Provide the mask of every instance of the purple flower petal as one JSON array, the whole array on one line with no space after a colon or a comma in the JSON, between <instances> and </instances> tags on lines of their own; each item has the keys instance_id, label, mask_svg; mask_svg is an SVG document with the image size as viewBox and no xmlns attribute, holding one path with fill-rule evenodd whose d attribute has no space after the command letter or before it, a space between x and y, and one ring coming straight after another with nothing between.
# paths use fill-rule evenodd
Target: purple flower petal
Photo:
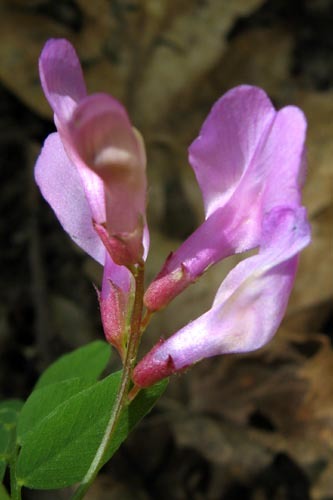
<instances>
[{"instance_id":1,"label":"purple flower petal","mask_svg":"<svg viewBox=\"0 0 333 500\"><path fill-rule=\"evenodd\" d=\"M145 387L204 358L220 354L252 351L259 348L269 341L276 331L282 319L294 281L299 252L310 242L310 232L304 208L293 209L287 207L272 210L265 218L262 239L262 244L259 254L243 261L232 270L222 284L216 295L212 308L206 313L183 328L164 342L160 343L151 350L136 367L133 378L137 385Z\"/></svg>"},{"instance_id":2,"label":"purple flower petal","mask_svg":"<svg viewBox=\"0 0 333 500\"><path fill-rule=\"evenodd\" d=\"M216 209L225 205L236 189L242 177L255 161L255 157L265 140L274 119L276 112L265 92L259 88L243 85L231 90L216 102L204 123L198 137L191 145L189 149L189 160L194 170L203 195L206 217L210 216Z\"/></svg>"},{"instance_id":3,"label":"purple flower petal","mask_svg":"<svg viewBox=\"0 0 333 500\"><path fill-rule=\"evenodd\" d=\"M106 191L106 201L107 207L106 222L111 233L131 232L135 230L140 220L144 217L146 205L146 178L145 173L146 159L143 144L132 127L124 107L112 97L106 94L94 94L83 99L76 108L68 127L67 145L68 153L77 164L84 165L94 172L103 180ZM86 195L90 198L89 191ZM88 199L93 204L94 200Z\"/></svg>"},{"instance_id":4,"label":"purple flower petal","mask_svg":"<svg viewBox=\"0 0 333 500\"><path fill-rule=\"evenodd\" d=\"M79 102L83 100L87 94L80 62L73 46L66 39L51 39L45 44L39 60L39 70L42 86L45 94L55 114L55 122L61 137L63 144L70 159L77 168L79 172L86 196L90 206L93 219L99 223L104 223L106 218L105 211L104 186L102 180L84 164L72 146L68 126L70 121Z\"/></svg>"},{"instance_id":5,"label":"purple flower petal","mask_svg":"<svg viewBox=\"0 0 333 500\"><path fill-rule=\"evenodd\" d=\"M39 60L39 69L41 81L44 93L58 119L65 122L69 120L77 103L86 96L86 88L80 63L75 50L71 44L65 39L49 39L44 47Z\"/></svg>"},{"instance_id":6,"label":"purple flower petal","mask_svg":"<svg viewBox=\"0 0 333 500\"><path fill-rule=\"evenodd\" d=\"M58 133L54 133L49 135L45 142L35 167L35 178L43 196L52 207L64 229L79 246L101 264L104 265L105 255L105 249L93 227L90 207L86 198L81 179L75 167L68 158L65 152L60 138Z\"/></svg>"},{"instance_id":7,"label":"purple flower petal","mask_svg":"<svg viewBox=\"0 0 333 500\"><path fill-rule=\"evenodd\" d=\"M289 106L276 113L264 91L253 87L241 86L229 92L216 103L203 126L199 138L195 140L190 149L190 159L203 192L207 218L204 222L168 259L160 272L148 289L145 296L145 305L152 310L156 310L164 306L188 285L193 282L211 265L232 254L255 248L261 243L262 222L264 215L273 208L282 205L296 206L300 200L300 180L303 176L304 164L304 144L306 128L306 121L304 115L297 107ZM182 268L187 270L186 277L182 272Z\"/></svg>"},{"instance_id":8,"label":"purple flower petal","mask_svg":"<svg viewBox=\"0 0 333 500\"><path fill-rule=\"evenodd\" d=\"M276 206L282 205L295 206L299 205L301 198L301 188L304 184L306 169L305 146L305 140L307 124L304 114L300 109L294 106L287 106L279 111L276 116L275 120L260 157L260 161L261 165L270 165L269 174L265 182L265 186L262 192L262 204L263 210L267 212ZM259 182L262 182L263 176L259 176ZM260 164L257 171L260 173ZM244 179L244 186L247 180Z\"/></svg>"},{"instance_id":9,"label":"purple flower petal","mask_svg":"<svg viewBox=\"0 0 333 500\"><path fill-rule=\"evenodd\" d=\"M55 122L65 150L69 159L75 166L79 174L95 227L115 262L125 265L130 265L142 260L144 252L143 236L145 221L146 197L146 178L145 174L146 160L144 144L140 134L132 127L125 108L111 96L104 94L87 95L81 67L75 50L68 41L61 39L54 39L47 42L42 52L39 64L41 81L46 96L55 113Z\"/></svg>"}]
</instances>

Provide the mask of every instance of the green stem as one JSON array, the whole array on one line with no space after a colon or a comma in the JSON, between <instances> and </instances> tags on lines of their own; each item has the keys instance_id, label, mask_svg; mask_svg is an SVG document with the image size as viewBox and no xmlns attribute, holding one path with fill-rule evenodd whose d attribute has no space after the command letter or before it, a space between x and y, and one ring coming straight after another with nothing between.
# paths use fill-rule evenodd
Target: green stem
<instances>
[{"instance_id":1,"label":"green stem","mask_svg":"<svg viewBox=\"0 0 333 500\"><path fill-rule=\"evenodd\" d=\"M143 303L144 285L144 265L139 265L133 272L136 284L135 293L131 319L131 332L127 348L122 375L115 403L107 426L102 440L93 460L82 482L72 496L72 500L79 500L83 498L95 479L100 469L104 464L106 454L115 431L122 411L128 402L128 395L132 372L136 359L141 336L141 324Z\"/></svg>"},{"instance_id":2,"label":"green stem","mask_svg":"<svg viewBox=\"0 0 333 500\"><path fill-rule=\"evenodd\" d=\"M11 498L13 500L21 500L21 490L22 486L17 482L16 471L16 465L18 453L18 449L16 445L16 429L14 426L10 434L11 443L9 445L9 449L13 449L11 456L9 460L10 478L10 482Z\"/></svg>"},{"instance_id":3,"label":"green stem","mask_svg":"<svg viewBox=\"0 0 333 500\"><path fill-rule=\"evenodd\" d=\"M16 456L15 459L10 465L10 478L11 498L13 500L21 500L21 485L17 483L16 478Z\"/></svg>"}]
</instances>

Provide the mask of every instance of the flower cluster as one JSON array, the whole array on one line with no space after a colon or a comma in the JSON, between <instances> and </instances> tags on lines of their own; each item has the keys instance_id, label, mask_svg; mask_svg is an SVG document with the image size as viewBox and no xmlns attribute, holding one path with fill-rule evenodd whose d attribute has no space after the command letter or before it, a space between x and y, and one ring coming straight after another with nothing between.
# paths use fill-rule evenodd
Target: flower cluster
<instances>
[{"instance_id":1,"label":"flower cluster","mask_svg":"<svg viewBox=\"0 0 333 500\"><path fill-rule=\"evenodd\" d=\"M220 354L252 351L261 347L270 340L277 330L284 314L295 277L299 253L310 241L310 231L305 210L301 204L300 191L305 175L304 145L307 122L301 110L291 105L276 111L265 92L257 87L242 85L227 92L213 107L202 127L198 137L189 148L189 160L203 195L205 220L181 246L167 258L161 270L146 290L143 300L148 316L164 307L190 284L194 282L212 265L233 254L258 249L257 253L238 264L223 281L209 310L164 341L158 342L135 367L131 378L138 387L146 387L205 358ZM87 95L80 63L72 46L65 40L50 40L45 46L40 58L40 74L44 92L53 110L57 132L47 138L36 165L35 176L43 196L52 207L65 230L78 245L105 267L99 298L104 329L107 340L116 347L124 360L130 339L135 289L135 268L144 267L149 245L149 237L145 214L147 189L145 172L146 160L144 144L139 132L133 128L123 106L111 96L104 94Z\"/></svg>"}]
</instances>

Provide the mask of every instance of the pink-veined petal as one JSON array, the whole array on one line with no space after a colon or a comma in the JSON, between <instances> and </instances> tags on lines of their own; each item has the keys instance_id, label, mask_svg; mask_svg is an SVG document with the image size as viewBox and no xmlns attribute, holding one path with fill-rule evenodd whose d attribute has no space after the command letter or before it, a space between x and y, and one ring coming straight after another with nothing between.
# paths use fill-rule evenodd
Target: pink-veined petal
<instances>
[{"instance_id":1,"label":"pink-veined petal","mask_svg":"<svg viewBox=\"0 0 333 500\"><path fill-rule=\"evenodd\" d=\"M50 104L55 114L60 122L67 122L70 118L78 102L86 96L86 88L80 63L75 50L71 44L65 39L51 39L46 42L39 60L39 69L40 77L44 93Z\"/></svg>"},{"instance_id":2,"label":"pink-veined petal","mask_svg":"<svg viewBox=\"0 0 333 500\"><path fill-rule=\"evenodd\" d=\"M54 133L49 135L45 142L35 167L35 178L43 196L51 206L64 229L76 243L79 246L101 264L104 265L105 255L105 249L94 229L92 223L92 217L90 207L86 198L81 179L75 167L68 158L65 152L60 138L58 133Z\"/></svg>"},{"instance_id":3,"label":"pink-veined petal","mask_svg":"<svg viewBox=\"0 0 333 500\"><path fill-rule=\"evenodd\" d=\"M206 217L210 215L218 208L224 206L237 187L241 178L255 160L255 156L265 139L274 118L276 112L265 92L257 87L242 85L231 90L216 102L204 123L198 137L189 148L189 160L194 170L203 195Z\"/></svg>"},{"instance_id":4,"label":"pink-veined petal","mask_svg":"<svg viewBox=\"0 0 333 500\"><path fill-rule=\"evenodd\" d=\"M297 208L295 211L288 207L274 210L265 218L262 246L258 255L248 258L233 269L225 279L217 293L212 308L206 313L183 328L164 342L157 344L143 359L135 369L133 379L137 385L145 387L204 358L225 353L248 352L259 348L269 341L276 331L283 317L294 280L299 252L310 242L310 232L304 208Z\"/></svg>"}]
</instances>

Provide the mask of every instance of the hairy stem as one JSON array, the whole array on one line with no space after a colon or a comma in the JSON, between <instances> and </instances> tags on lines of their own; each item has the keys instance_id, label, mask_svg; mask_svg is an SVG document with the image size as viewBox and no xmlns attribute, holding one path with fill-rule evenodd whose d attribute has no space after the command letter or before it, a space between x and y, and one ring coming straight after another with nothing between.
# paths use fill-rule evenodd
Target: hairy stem
<instances>
[{"instance_id":1,"label":"hairy stem","mask_svg":"<svg viewBox=\"0 0 333 500\"><path fill-rule=\"evenodd\" d=\"M72 496L72 500L77 500L82 499L92 484L104 463L106 454L115 431L122 411L128 402L128 395L132 372L136 359L141 336L141 324L143 303L144 283L144 266L142 263L133 271L136 287L131 319L131 333L127 348L121 380L113 409L102 440L94 458L86 475L76 491Z\"/></svg>"}]
</instances>

